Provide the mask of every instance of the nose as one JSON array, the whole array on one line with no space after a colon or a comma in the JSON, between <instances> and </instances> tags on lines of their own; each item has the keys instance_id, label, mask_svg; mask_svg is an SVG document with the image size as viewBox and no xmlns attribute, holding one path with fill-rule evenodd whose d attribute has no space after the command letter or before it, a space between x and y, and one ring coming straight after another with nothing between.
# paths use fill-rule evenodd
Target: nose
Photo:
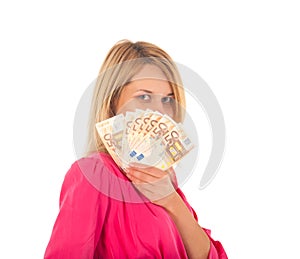
<instances>
[{"instance_id":1,"label":"nose","mask_svg":"<svg viewBox=\"0 0 300 259\"><path fill-rule=\"evenodd\" d=\"M169 105L164 104L162 101L163 96L159 95L156 95L152 100L152 101L148 108L154 111L157 111L161 113L162 114L166 114L172 117L173 117L174 113L173 108Z\"/></svg>"},{"instance_id":2,"label":"nose","mask_svg":"<svg viewBox=\"0 0 300 259\"><path fill-rule=\"evenodd\" d=\"M157 111L163 114L166 113L165 109L160 99L161 98L155 98L155 99L151 104L149 108L155 111Z\"/></svg>"}]
</instances>

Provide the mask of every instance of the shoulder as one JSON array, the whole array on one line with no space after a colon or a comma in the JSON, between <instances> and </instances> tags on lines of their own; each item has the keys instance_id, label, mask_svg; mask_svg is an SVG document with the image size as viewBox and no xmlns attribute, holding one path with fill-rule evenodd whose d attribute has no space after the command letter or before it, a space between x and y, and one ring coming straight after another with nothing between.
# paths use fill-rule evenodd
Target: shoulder
<instances>
[{"instance_id":1,"label":"shoulder","mask_svg":"<svg viewBox=\"0 0 300 259\"><path fill-rule=\"evenodd\" d=\"M103 194L107 196L116 198L117 199L121 199L125 193L129 192L129 183L127 178L114 161L109 154L96 152L89 156L81 158L77 160L72 164L65 177L63 186L63 190L72 188L83 189L92 189Z\"/></svg>"},{"instance_id":2,"label":"shoulder","mask_svg":"<svg viewBox=\"0 0 300 259\"><path fill-rule=\"evenodd\" d=\"M118 167L113 160L109 154L96 152L88 156L84 157L83 157L73 162L70 167L66 175L66 178L72 178L85 177L88 179L92 178L96 176L100 176L103 172L104 171L108 171L112 172L119 171Z\"/></svg>"},{"instance_id":3,"label":"shoulder","mask_svg":"<svg viewBox=\"0 0 300 259\"><path fill-rule=\"evenodd\" d=\"M106 153L102 152L96 152L94 153L93 153L88 156L83 157L75 161L72 165L73 166L78 166L81 168L86 168L84 167L90 168L95 166L115 167L116 165L114 161L110 155Z\"/></svg>"},{"instance_id":4,"label":"shoulder","mask_svg":"<svg viewBox=\"0 0 300 259\"><path fill-rule=\"evenodd\" d=\"M77 193L87 197L95 196L99 196L99 190L101 190L104 182L108 182L106 180L113 170L117 170L116 166L113 164L113 160L111 158L108 154L100 153L95 153L90 156L81 158L73 162L65 175L63 183L61 188L60 199L60 204L69 197L73 197L77 195Z\"/></svg>"},{"instance_id":5,"label":"shoulder","mask_svg":"<svg viewBox=\"0 0 300 259\"><path fill-rule=\"evenodd\" d=\"M67 188L73 187L74 188L79 185L89 184L96 187L98 181L106 175L112 171L117 171L118 169L111 157L107 154L103 153L93 153L91 156L83 157L73 162L69 168L64 178L63 186L62 187L62 191Z\"/></svg>"}]
</instances>

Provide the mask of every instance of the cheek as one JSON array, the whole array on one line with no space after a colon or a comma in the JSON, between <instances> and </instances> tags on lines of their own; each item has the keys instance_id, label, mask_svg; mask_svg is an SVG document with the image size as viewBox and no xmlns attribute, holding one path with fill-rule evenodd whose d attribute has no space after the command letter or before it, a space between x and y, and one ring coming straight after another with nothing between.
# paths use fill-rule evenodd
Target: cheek
<instances>
[{"instance_id":1,"label":"cheek","mask_svg":"<svg viewBox=\"0 0 300 259\"><path fill-rule=\"evenodd\" d=\"M130 93L125 87L117 97L112 101L114 101L115 113L118 114L124 112L127 106L130 99Z\"/></svg>"},{"instance_id":2,"label":"cheek","mask_svg":"<svg viewBox=\"0 0 300 259\"><path fill-rule=\"evenodd\" d=\"M115 104L116 110L116 114L125 113L127 111L135 111L136 108L140 108L141 110L141 107L138 107L137 103L136 102L133 98L126 98L122 97L118 99L120 100L116 100L116 106Z\"/></svg>"},{"instance_id":3,"label":"cheek","mask_svg":"<svg viewBox=\"0 0 300 259\"><path fill-rule=\"evenodd\" d=\"M118 115L119 111L123 105L123 101L122 98L115 98L114 103L115 111Z\"/></svg>"},{"instance_id":4,"label":"cheek","mask_svg":"<svg viewBox=\"0 0 300 259\"><path fill-rule=\"evenodd\" d=\"M174 115L175 111L174 113L174 107L173 106L169 106L165 108L165 113L171 117L171 118L175 118L174 117L175 113Z\"/></svg>"}]
</instances>

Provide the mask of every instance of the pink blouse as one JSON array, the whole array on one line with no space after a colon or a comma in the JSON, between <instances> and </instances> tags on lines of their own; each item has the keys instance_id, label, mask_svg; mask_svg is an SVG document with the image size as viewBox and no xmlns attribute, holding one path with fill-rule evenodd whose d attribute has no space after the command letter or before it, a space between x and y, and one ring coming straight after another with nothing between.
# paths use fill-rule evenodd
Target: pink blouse
<instances>
[{"instance_id":1,"label":"pink blouse","mask_svg":"<svg viewBox=\"0 0 300 259\"><path fill-rule=\"evenodd\" d=\"M62 186L60 198L60 210L54 226L50 240L46 249L44 259L69 259L114 258L118 259L133 258L164 258L168 259L187 258L185 248L176 226L167 212L163 208L148 201L138 192L109 155L102 153L96 153L88 157L80 159L73 163L66 175ZM218 258L223 259L228 258L220 242L213 240L210 236L210 230L205 230L211 241L209 259ZM177 187L177 191L197 221L197 215L188 203L181 190Z\"/></svg>"}]
</instances>

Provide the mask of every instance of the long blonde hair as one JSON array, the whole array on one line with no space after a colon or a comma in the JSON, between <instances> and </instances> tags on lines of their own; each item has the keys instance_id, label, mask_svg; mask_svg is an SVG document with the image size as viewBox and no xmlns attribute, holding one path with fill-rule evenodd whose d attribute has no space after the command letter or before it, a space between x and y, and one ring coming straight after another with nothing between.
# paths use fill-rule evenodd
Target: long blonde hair
<instances>
[{"instance_id":1,"label":"long blonde hair","mask_svg":"<svg viewBox=\"0 0 300 259\"><path fill-rule=\"evenodd\" d=\"M95 125L98 122L109 118L115 116L115 108L116 100L118 100L123 89L142 68L145 64L149 64L157 66L163 72L167 79L173 92L177 105L174 119L179 122L183 120L185 104L185 96L180 75L175 64L167 53L156 45L147 42L139 41L134 43L127 40L122 40L115 44L108 53L101 67L94 89L90 111L88 128L87 155L97 151L100 152L107 152L107 151L98 134Z\"/></svg>"}]
</instances>

